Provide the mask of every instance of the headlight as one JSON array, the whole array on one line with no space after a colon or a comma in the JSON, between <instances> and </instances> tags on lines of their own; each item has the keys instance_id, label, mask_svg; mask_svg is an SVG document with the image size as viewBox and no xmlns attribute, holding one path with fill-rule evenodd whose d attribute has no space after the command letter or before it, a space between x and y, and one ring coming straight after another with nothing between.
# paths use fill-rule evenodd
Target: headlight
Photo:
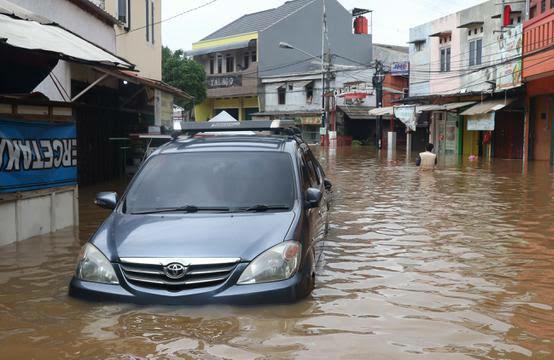
<instances>
[{"instance_id":1,"label":"headlight","mask_svg":"<svg viewBox=\"0 0 554 360\"><path fill-rule=\"evenodd\" d=\"M83 246L79 255L76 271L76 277L81 280L101 283L118 284L119 282L112 265L104 255L95 247L89 243L88 243Z\"/></svg>"},{"instance_id":2,"label":"headlight","mask_svg":"<svg viewBox=\"0 0 554 360\"><path fill-rule=\"evenodd\" d=\"M296 242L289 241L280 244L266 251L253 260L243 272L237 284L254 284L271 282L284 280L288 279L294 275L298 269L301 258L301 245Z\"/></svg>"}]
</instances>

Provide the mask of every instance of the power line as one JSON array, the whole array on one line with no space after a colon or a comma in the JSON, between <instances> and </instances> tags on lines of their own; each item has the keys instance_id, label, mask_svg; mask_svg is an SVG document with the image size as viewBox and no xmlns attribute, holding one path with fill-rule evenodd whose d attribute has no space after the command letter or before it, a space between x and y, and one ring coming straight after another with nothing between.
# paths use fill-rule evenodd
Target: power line
<instances>
[{"instance_id":1,"label":"power line","mask_svg":"<svg viewBox=\"0 0 554 360\"><path fill-rule=\"evenodd\" d=\"M456 91L464 90L470 87L476 86L488 83L487 81L476 80L478 81L468 83L463 87L455 88L453 89L441 90L441 93L449 93L447 95L456 95ZM545 54L547 55L538 59L545 59L526 68L529 69L541 65L546 62L552 59L551 54ZM497 78L498 79L502 79L513 75L516 72L512 71ZM552 47L543 49L541 52L545 52L552 49ZM534 56L540 52L533 54Z\"/></svg>"},{"instance_id":2,"label":"power line","mask_svg":"<svg viewBox=\"0 0 554 360\"><path fill-rule=\"evenodd\" d=\"M462 52L455 55L451 56L451 59L456 59L464 55L469 55L471 50L467 50L469 51ZM439 64L441 60L437 60L437 61L430 62L416 65L421 67L425 66ZM482 45L482 48L486 48L490 46L497 45L499 41L497 41ZM523 35L523 31L519 33L515 33L513 36ZM458 63L465 62L465 59L461 60L452 63ZM474 39L470 39L473 40L478 40L481 38L476 38Z\"/></svg>"},{"instance_id":3,"label":"power line","mask_svg":"<svg viewBox=\"0 0 554 360\"><path fill-rule=\"evenodd\" d=\"M214 3L219 0L212 0L208 2L193 8L189 9L177 14L167 18L159 21L152 24L146 25L132 29L116 35L116 36L120 36L133 32L144 29L151 25L152 26L154 26L174 19L181 16L192 12L201 9Z\"/></svg>"}]
</instances>

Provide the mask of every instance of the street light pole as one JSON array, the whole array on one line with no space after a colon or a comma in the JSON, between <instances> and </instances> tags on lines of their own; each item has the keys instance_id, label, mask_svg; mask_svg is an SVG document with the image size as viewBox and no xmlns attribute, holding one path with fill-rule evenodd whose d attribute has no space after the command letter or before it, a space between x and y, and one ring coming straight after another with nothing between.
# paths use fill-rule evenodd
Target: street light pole
<instances>
[{"instance_id":1,"label":"street light pole","mask_svg":"<svg viewBox=\"0 0 554 360\"><path fill-rule=\"evenodd\" d=\"M325 69L326 65L325 59L324 36L326 35L322 32L322 45L321 68L322 94L322 116L321 127L325 127L327 122L326 101L327 82L326 81L326 73L330 71L330 63L327 63L327 69ZM319 60L319 57L309 53L286 42L280 42L278 47L285 49L290 49L295 50L312 58Z\"/></svg>"},{"instance_id":2,"label":"street light pole","mask_svg":"<svg viewBox=\"0 0 554 360\"><path fill-rule=\"evenodd\" d=\"M375 72L372 80L376 95L376 107L381 108L383 104L383 89L384 73L383 64L379 60L375 60ZM376 145L380 150L381 146L382 120L382 116L379 115L376 128Z\"/></svg>"}]
</instances>

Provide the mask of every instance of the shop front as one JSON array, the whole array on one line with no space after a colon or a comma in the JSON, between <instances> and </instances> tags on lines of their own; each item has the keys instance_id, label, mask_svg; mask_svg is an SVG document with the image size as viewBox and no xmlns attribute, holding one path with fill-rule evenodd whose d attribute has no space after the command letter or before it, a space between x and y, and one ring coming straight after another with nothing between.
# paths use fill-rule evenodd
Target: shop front
<instances>
[{"instance_id":1,"label":"shop front","mask_svg":"<svg viewBox=\"0 0 554 360\"><path fill-rule=\"evenodd\" d=\"M488 100L475 105L461 113L463 117L463 155L467 157L489 159L493 158L510 159L521 159L523 156L523 126L524 114L517 101L511 97L506 99Z\"/></svg>"}]
</instances>

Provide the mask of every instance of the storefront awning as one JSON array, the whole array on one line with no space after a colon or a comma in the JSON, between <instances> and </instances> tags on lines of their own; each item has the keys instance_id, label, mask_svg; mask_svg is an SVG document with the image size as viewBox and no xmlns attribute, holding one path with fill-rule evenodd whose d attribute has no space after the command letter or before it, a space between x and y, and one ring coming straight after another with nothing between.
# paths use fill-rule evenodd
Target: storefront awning
<instances>
[{"instance_id":1,"label":"storefront awning","mask_svg":"<svg viewBox=\"0 0 554 360\"><path fill-rule=\"evenodd\" d=\"M114 77L131 82L132 83L143 85L151 88L160 90L167 93L183 98L189 99L193 99L193 97L185 92L166 83L162 81L152 79L140 76L138 73L131 71L127 71L121 70L117 71L113 71L98 69L99 70Z\"/></svg>"},{"instance_id":2,"label":"storefront awning","mask_svg":"<svg viewBox=\"0 0 554 360\"><path fill-rule=\"evenodd\" d=\"M255 46L256 40L247 40L243 41L234 42L222 45L189 50L185 54L188 56L198 56L213 53L231 50L251 47Z\"/></svg>"},{"instance_id":3,"label":"storefront awning","mask_svg":"<svg viewBox=\"0 0 554 360\"><path fill-rule=\"evenodd\" d=\"M23 20L6 14L0 14L0 44L22 49L53 55L62 60L99 66L103 66L114 67L124 69L133 69L134 65L55 24L42 24L36 21Z\"/></svg>"},{"instance_id":4,"label":"storefront awning","mask_svg":"<svg viewBox=\"0 0 554 360\"><path fill-rule=\"evenodd\" d=\"M497 100L493 100L485 101L473 106L460 114L464 116L469 116L485 114L501 110L510 104L515 100L513 99L501 99Z\"/></svg>"},{"instance_id":5,"label":"storefront awning","mask_svg":"<svg viewBox=\"0 0 554 360\"><path fill-rule=\"evenodd\" d=\"M469 102L460 102L444 104L422 105L417 105L416 109L416 113L420 114L418 113L433 111L451 111L465 107L470 106L476 103L477 102L473 101ZM394 107L384 107L382 108L376 108L369 111L369 116L390 116L394 115Z\"/></svg>"},{"instance_id":6,"label":"storefront awning","mask_svg":"<svg viewBox=\"0 0 554 360\"><path fill-rule=\"evenodd\" d=\"M475 104L477 102L474 101L470 102L465 102L449 103L445 104L423 105L418 105L416 110L418 113L430 111L450 111Z\"/></svg>"},{"instance_id":7,"label":"storefront awning","mask_svg":"<svg viewBox=\"0 0 554 360\"><path fill-rule=\"evenodd\" d=\"M394 115L394 108L392 107L384 107L380 108L376 108L369 110L368 114L370 115L368 116L390 116Z\"/></svg>"},{"instance_id":8,"label":"storefront awning","mask_svg":"<svg viewBox=\"0 0 554 360\"><path fill-rule=\"evenodd\" d=\"M337 107L346 114L350 119L355 120L360 120L372 118L374 117L370 115L369 114L370 107L366 106L341 105Z\"/></svg>"}]
</instances>

